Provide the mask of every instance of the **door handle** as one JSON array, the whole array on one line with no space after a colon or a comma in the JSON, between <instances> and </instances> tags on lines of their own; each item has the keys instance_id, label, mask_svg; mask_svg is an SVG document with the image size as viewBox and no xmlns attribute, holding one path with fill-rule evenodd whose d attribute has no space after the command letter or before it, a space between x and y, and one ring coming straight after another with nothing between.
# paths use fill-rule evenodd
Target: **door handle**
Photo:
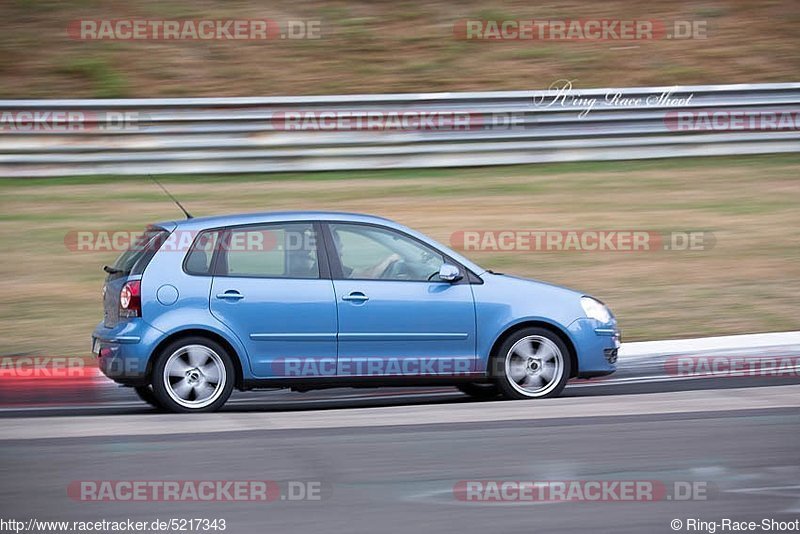
<instances>
[{"instance_id":1,"label":"door handle","mask_svg":"<svg viewBox=\"0 0 800 534\"><path fill-rule=\"evenodd\" d=\"M368 301L370 299L364 293L360 292L351 292L351 293L342 297L342 300L346 301L350 301L354 302L361 303Z\"/></svg>"},{"instance_id":2,"label":"door handle","mask_svg":"<svg viewBox=\"0 0 800 534\"><path fill-rule=\"evenodd\" d=\"M220 299L231 300L239 300L244 298L244 295L235 290L228 290L223 293L216 294L216 298Z\"/></svg>"}]
</instances>

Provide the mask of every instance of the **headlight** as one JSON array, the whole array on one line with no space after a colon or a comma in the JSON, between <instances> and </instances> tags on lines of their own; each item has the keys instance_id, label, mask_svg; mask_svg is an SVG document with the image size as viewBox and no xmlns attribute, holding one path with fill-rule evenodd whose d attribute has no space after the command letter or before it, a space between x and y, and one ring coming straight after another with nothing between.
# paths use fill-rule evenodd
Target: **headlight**
<instances>
[{"instance_id":1,"label":"headlight","mask_svg":"<svg viewBox=\"0 0 800 534\"><path fill-rule=\"evenodd\" d=\"M602 323L607 323L611 321L612 317L611 313L607 306L595 299L584 295L581 299L581 305L587 317L598 321Z\"/></svg>"}]
</instances>

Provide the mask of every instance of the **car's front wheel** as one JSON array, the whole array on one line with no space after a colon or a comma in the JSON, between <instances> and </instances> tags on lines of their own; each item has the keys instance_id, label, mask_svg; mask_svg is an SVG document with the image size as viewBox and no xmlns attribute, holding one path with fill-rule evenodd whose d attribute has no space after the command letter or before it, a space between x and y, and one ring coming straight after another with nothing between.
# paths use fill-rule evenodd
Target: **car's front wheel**
<instances>
[{"instance_id":1,"label":"car's front wheel","mask_svg":"<svg viewBox=\"0 0 800 534\"><path fill-rule=\"evenodd\" d=\"M569 378L571 370L571 363L568 350L561 338L549 330L532 326L519 331L511 335L503 342L494 358L493 368L497 384L504 396L511 399L523 399L553 397L558 396L564 388Z\"/></svg>"},{"instance_id":2,"label":"car's front wheel","mask_svg":"<svg viewBox=\"0 0 800 534\"><path fill-rule=\"evenodd\" d=\"M231 357L224 348L214 341L200 337L183 338L170 344L158 356L152 373L152 387L157 400L165 408L174 412L209 412L217 410L226 402L233 390L235 373Z\"/></svg>"}]
</instances>

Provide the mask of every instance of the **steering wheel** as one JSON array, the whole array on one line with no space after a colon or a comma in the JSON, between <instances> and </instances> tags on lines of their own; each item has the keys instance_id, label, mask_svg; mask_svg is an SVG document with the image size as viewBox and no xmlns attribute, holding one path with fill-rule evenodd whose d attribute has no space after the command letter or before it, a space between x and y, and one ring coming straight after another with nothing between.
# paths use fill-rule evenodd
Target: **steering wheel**
<instances>
[{"instance_id":1,"label":"steering wheel","mask_svg":"<svg viewBox=\"0 0 800 534\"><path fill-rule=\"evenodd\" d=\"M401 278L404 276L408 277L411 274L407 266L404 261L400 259L396 259L391 261L386 267L380 275L380 279L388 279Z\"/></svg>"}]
</instances>

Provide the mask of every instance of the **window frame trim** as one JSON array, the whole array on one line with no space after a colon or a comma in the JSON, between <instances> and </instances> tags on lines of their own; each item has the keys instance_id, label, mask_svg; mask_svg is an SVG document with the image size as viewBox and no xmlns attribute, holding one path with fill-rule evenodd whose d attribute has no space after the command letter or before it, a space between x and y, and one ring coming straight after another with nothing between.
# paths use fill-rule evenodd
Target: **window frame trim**
<instances>
[{"instance_id":1,"label":"window frame trim","mask_svg":"<svg viewBox=\"0 0 800 534\"><path fill-rule=\"evenodd\" d=\"M326 250L322 241L322 226L318 220L284 220L221 226L208 228L199 231L184 257L182 264L183 273L189 276L278 280L317 280L332 279ZM315 244L319 273L317 277L304 277L249 275L233 275L220 273L221 259L228 252L221 246L215 246L209 266L208 274L192 273L187 271L186 266L189 256L199 238L207 232L219 232L218 243L226 243L231 232L236 230L276 225L289 225L291 224L306 224L310 225L316 237Z\"/></svg>"}]
</instances>

